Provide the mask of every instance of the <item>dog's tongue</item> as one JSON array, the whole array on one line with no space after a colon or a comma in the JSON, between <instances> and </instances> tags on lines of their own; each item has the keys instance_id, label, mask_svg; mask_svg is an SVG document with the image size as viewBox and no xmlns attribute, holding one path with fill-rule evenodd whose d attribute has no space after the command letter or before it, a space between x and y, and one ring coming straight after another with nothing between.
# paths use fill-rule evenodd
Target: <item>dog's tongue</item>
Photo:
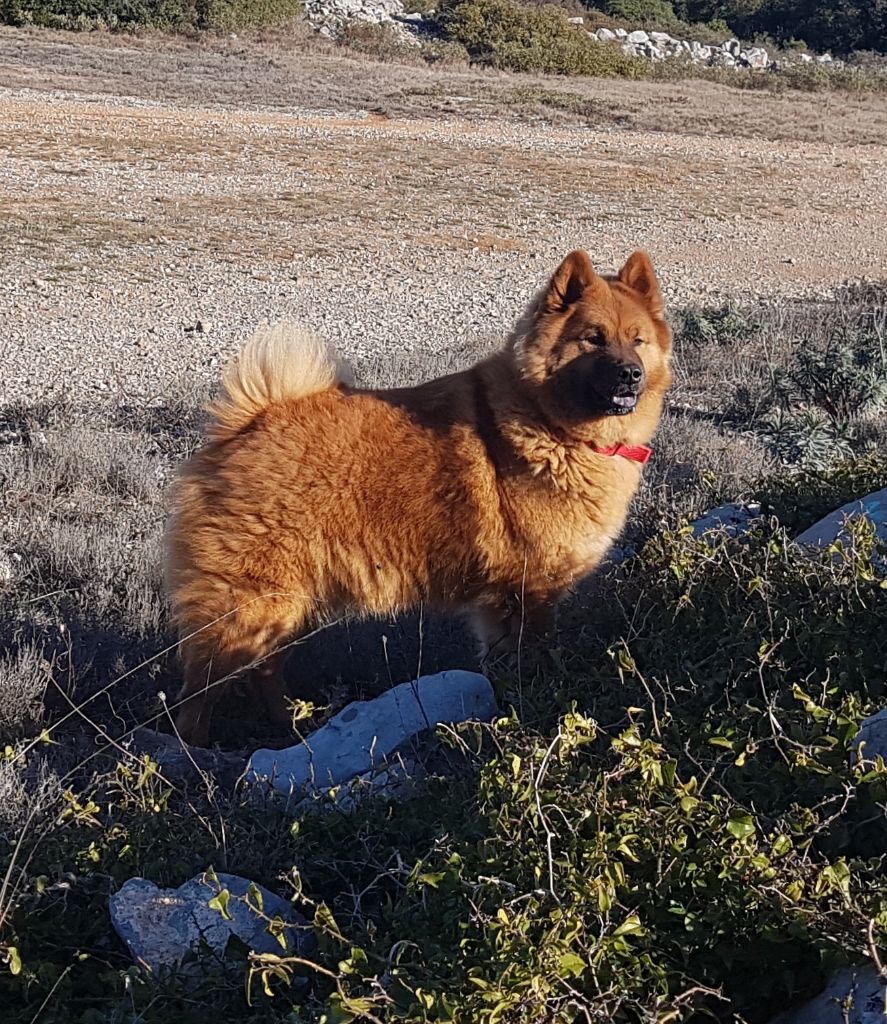
<instances>
[{"instance_id":1,"label":"dog's tongue","mask_svg":"<svg viewBox=\"0 0 887 1024\"><path fill-rule=\"evenodd\" d=\"M614 405L625 408L633 408L637 403L637 396L613 396L612 401Z\"/></svg>"}]
</instances>

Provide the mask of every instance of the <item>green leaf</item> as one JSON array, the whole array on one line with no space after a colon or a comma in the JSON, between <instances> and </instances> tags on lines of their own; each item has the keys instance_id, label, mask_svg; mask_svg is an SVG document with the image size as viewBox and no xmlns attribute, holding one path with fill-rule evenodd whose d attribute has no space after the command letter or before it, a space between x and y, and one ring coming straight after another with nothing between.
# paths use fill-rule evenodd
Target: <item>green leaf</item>
<instances>
[{"instance_id":1,"label":"green leaf","mask_svg":"<svg viewBox=\"0 0 887 1024\"><path fill-rule=\"evenodd\" d=\"M560 958L559 963L560 973L566 977L579 977L585 969L586 965L585 961L581 957L571 952L563 954Z\"/></svg>"},{"instance_id":2,"label":"green leaf","mask_svg":"<svg viewBox=\"0 0 887 1024\"><path fill-rule=\"evenodd\" d=\"M637 935L643 935L645 931L637 914L631 914L613 933L614 937L634 934Z\"/></svg>"},{"instance_id":3,"label":"green leaf","mask_svg":"<svg viewBox=\"0 0 887 1024\"><path fill-rule=\"evenodd\" d=\"M22 961L18 949L14 946L7 947L7 955L10 972L14 977L20 974L22 970Z\"/></svg>"},{"instance_id":4,"label":"green leaf","mask_svg":"<svg viewBox=\"0 0 887 1024\"><path fill-rule=\"evenodd\" d=\"M773 856L784 856L793 846L792 841L788 835L779 835L773 843L771 851Z\"/></svg>"},{"instance_id":5,"label":"green leaf","mask_svg":"<svg viewBox=\"0 0 887 1024\"><path fill-rule=\"evenodd\" d=\"M262 893L258 886L252 881L248 887L247 894L252 901L254 906L261 912L263 911L263 898Z\"/></svg>"},{"instance_id":6,"label":"green leaf","mask_svg":"<svg viewBox=\"0 0 887 1024\"><path fill-rule=\"evenodd\" d=\"M229 890L222 888L219 893L208 902L208 908L219 911L223 919L230 921L233 918L228 909L230 898Z\"/></svg>"},{"instance_id":7,"label":"green leaf","mask_svg":"<svg viewBox=\"0 0 887 1024\"><path fill-rule=\"evenodd\" d=\"M721 747L732 751L733 747L733 743L726 737L722 736L714 736L707 739L710 746Z\"/></svg>"},{"instance_id":8,"label":"green leaf","mask_svg":"<svg viewBox=\"0 0 887 1024\"><path fill-rule=\"evenodd\" d=\"M735 809L730 812L730 816L727 826L727 831L733 836L738 839L745 839L755 834L755 826L752 818L748 813Z\"/></svg>"}]
</instances>

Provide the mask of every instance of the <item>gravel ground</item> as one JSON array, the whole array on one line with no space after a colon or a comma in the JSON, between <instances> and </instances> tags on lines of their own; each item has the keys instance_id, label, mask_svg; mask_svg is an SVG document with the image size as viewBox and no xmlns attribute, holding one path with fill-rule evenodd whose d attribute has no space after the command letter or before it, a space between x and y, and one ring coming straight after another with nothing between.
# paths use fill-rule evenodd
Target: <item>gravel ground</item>
<instances>
[{"instance_id":1,"label":"gravel ground","mask_svg":"<svg viewBox=\"0 0 887 1024\"><path fill-rule=\"evenodd\" d=\"M23 88L0 88L0 251L1 403L67 397L80 403L99 396L123 403L163 403L176 389L207 386L220 365L261 320L295 316L332 338L365 380L407 380L462 364L501 337L532 291L570 247L585 246L599 268L612 268L638 245L650 250L671 303L826 294L844 279L884 278L887 253L887 146L704 137L696 134L544 125L515 119L381 118L365 112L251 109Z\"/></svg>"}]
</instances>

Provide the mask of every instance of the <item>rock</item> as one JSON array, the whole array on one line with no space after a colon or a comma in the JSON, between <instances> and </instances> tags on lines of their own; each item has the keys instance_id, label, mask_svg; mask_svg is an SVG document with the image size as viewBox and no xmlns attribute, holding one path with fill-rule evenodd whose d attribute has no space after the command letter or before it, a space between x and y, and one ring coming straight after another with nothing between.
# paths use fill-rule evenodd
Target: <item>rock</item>
<instances>
[{"instance_id":1,"label":"rock","mask_svg":"<svg viewBox=\"0 0 887 1024\"><path fill-rule=\"evenodd\" d=\"M834 58L830 54L826 53L818 56L815 59L817 63L823 64L827 64L834 63Z\"/></svg>"},{"instance_id":2,"label":"rock","mask_svg":"<svg viewBox=\"0 0 887 1024\"><path fill-rule=\"evenodd\" d=\"M412 19L405 18L405 12L401 0L305 0L304 9L309 22L316 27L319 33L328 37L337 35L348 22L355 21L389 26L404 41L418 43L413 32Z\"/></svg>"},{"instance_id":3,"label":"rock","mask_svg":"<svg viewBox=\"0 0 887 1024\"><path fill-rule=\"evenodd\" d=\"M208 774L217 783L226 788L232 788L245 769L246 763L245 757L212 749L190 747L184 744L175 736L143 727L135 730L127 742L129 749L137 754L147 754L157 765L164 777L170 780L177 780L198 777L203 773Z\"/></svg>"},{"instance_id":4,"label":"rock","mask_svg":"<svg viewBox=\"0 0 887 1024\"><path fill-rule=\"evenodd\" d=\"M380 771L364 773L340 787L322 793L315 791L299 803L294 809L294 814L300 817L310 809L331 810L348 813L369 799L396 801L406 799L415 794L427 775L425 765L417 758L403 758L393 762Z\"/></svg>"},{"instance_id":5,"label":"rock","mask_svg":"<svg viewBox=\"0 0 887 1024\"><path fill-rule=\"evenodd\" d=\"M600 41L612 41L619 38L615 32L606 28L600 28L595 34Z\"/></svg>"},{"instance_id":6,"label":"rock","mask_svg":"<svg viewBox=\"0 0 887 1024\"><path fill-rule=\"evenodd\" d=\"M718 67L735 67L736 62L734 57L728 52L721 50L716 50L713 54L711 60L712 65Z\"/></svg>"},{"instance_id":7,"label":"rock","mask_svg":"<svg viewBox=\"0 0 887 1024\"><path fill-rule=\"evenodd\" d=\"M861 723L859 731L853 742L853 748L857 759L861 753L863 760L874 761L879 755L887 761L887 708L882 710L868 717Z\"/></svg>"},{"instance_id":8,"label":"rock","mask_svg":"<svg viewBox=\"0 0 887 1024\"><path fill-rule=\"evenodd\" d=\"M878 538L887 543L887 487L849 503L830 513L796 538L798 544L804 546L826 547L838 538L846 539L845 525L848 520L861 515L866 517L874 524Z\"/></svg>"},{"instance_id":9,"label":"rock","mask_svg":"<svg viewBox=\"0 0 887 1024\"><path fill-rule=\"evenodd\" d=\"M250 759L246 777L255 781L268 779L274 788L285 794L320 791L340 784L381 766L389 755L416 735L439 724L476 719L489 722L498 712L491 685L484 676L469 671L453 670L429 676L394 687L373 700L350 704L300 744L281 750L258 749Z\"/></svg>"},{"instance_id":10,"label":"rock","mask_svg":"<svg viewBox=\"0 0 887 1024\"><path fill-rule=\"evenodd\" d=\"M874 966L864 966L855 971L848 969L837 972L830 981L828 986L821 994L798 1009L779 1015L769 1024L884 1024L885 1000L885 988ZM852 995L852 1008L845 1014L842 1004Z\"/></svg>"},{"instance_id":11,"label":"rock","mask_svg":"<svg viewBox=\"0 0 887 1024\"><path fill-rule=\"evenodd\" d=\"M647 43L651 40L646 32L642 30L637 30L629 33L626 37L626 41L631 44L638 44Z\"/></svg>"},{"instance_id":12,"label":"rock","mask_svg":"<svg viewBox=\"0 0 887 1024\"><path fill-rule=\"evenodd\" d=\"M811 63L813 59L811 55L805 53L801 53L797 56L799 56L799 60L803 63Z\"/></svg>"},{"instance_id":13,"label":"rock","mask_svg":"<svg viewBox=\"0 0 887 1024\"><path fill-rule=\"evenodd\" d=\"M741 42L737 39L733 38L726 41L722 44L722 50L727 53L735 57L739 56L741 49Z\"/></svg>"},{"instance_id":14,"label":"rock","mask_svg":"<svg viewBox=\"0 0 887 1024\"><path fill-rule=\"evenodd\" d=\"M751 67L757 69L764 69L768 67L770 62L768 53L766 49L759 47L755 47L746 52L744 56L747 64Z\"/></svg>"},{"instance_id":15,"label":"rock","mask_svg":"<svg viewBox=\"0 0 887 1024\"><path fill-rule=\"evenodd\" d=\"M613 30L615 35L617 39L623 40L627 39L628 35L627 30L621 28L617 28Z\"/></svg>"},{"instance_id":16,"label":"rock","mask_svg":"<svg viewBox=\"0 0 887 1024\"><path fill-rule=\"evenodd\" d=\"M692 523L693 531L695 536L700 536L713 531L723 532L730 536L737 536L749 531L761 514L761 507L759 503L728 503L710 510Z\"/></svg>"},{"instance_id":17,"label":"rock","mask_svg":"<svg viewBox=\"0 0 887 1024\"><path fill-rule=\"evenodd\" d=\"M163 968L176 969L187 954L198 950L204 942L221 957L230 938L235 935L254 952L282 954L283 949L277 939L268 932L269 919L280 918L289 924L283 933L289 950L303 956L315 946L315 937L307 923L288 902L261 886L235 875L219 874L213 882L208 874L201 874L175 889L162 889L144 878L131 878L108 900L112 924L136 961L155 973ZM223 889L231 895L227 903L228 921L220 911L208 905ZM256 911L256 898L249 894L253 886L261 894L261 912Z\"/></svg>"},{"instance_id":18,"label":"rock","mask_svg":"<svg viewBox=\"0 0 887 1024\"><path fill-rule=\"evenodd\" d=\"M571 17L568 19L569 23L576 25L584 25L584 18L580 16L576 17Z\"/></svg>"},{"instance_id":19,"label":"rock","mask_svg":"<svg viewBox=\"0 0 887 1024\"><path fill-rule=\"evenodd\" d=\"M649 34L650 39L657 44L661 46L664 45L669 44L676 41L667 33L655 31L651 31Z\"/></svg>"}]
</instances>

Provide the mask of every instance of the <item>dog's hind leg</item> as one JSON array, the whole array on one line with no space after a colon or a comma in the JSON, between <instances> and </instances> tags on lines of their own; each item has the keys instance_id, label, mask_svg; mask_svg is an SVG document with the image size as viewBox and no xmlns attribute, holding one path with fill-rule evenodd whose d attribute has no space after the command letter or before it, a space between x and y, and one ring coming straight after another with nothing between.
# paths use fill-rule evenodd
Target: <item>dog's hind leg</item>
<instances>
[{"instance_id":1,"label":"dog's hind leg","mask_svg":"<svg viewBox=\"0 0 887 1024\"><path fill-rule=\"evenodd\" d=\"M273 696L274 707L268 707L276 724L286 721L281 667L283 652L277 648L303 629L307 617L305 605L289 598L276 596L253 603L245 604L230 615L219 619L211 626L193 632L183 638L180 647L184 673L184 682L178 698L176 729L183 740L191 745L204 746L208 743L213 709L236 675L250 669L260 681L261 692L268 704Z\"/></svg>"}]
</instances>

